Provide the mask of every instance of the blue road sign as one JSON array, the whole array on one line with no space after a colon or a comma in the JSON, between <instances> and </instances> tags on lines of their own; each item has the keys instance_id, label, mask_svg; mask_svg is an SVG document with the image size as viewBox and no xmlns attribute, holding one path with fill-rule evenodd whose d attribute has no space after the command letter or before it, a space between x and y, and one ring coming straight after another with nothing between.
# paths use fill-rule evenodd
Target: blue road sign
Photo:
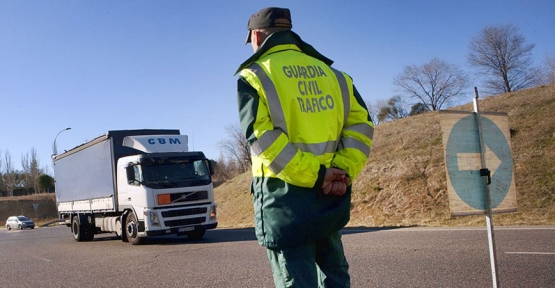
<instances>
[{"instance_id":1,"label":"blue road sign","mask_svg":"<svg viewBox=\"0 0 555 288\"><path fill-rule=\"evenodd\" d=\"M485 210L485 191L480 172L480 167L476 165L470 167L463 162L466 155L480 155L481 152L476 114L470 114L456 122L452 129L446 144L446 163L449 179L455 191L462 201L472 208L480 210ZM480 116L482 127L483 140L486 147L486 166L491 172L490 196L492 209L496 208L502 203L509 192L513 178L513 163L511 155L509 143L504 134L493 121L484 116Z\"/></svg>"}]
</instances>

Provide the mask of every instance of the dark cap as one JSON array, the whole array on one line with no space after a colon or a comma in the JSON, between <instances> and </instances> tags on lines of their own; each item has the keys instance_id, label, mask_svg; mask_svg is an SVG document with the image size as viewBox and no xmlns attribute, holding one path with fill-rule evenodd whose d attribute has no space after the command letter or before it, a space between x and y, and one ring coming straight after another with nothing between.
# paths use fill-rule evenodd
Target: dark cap
<instances>
[{"instance_id":1,"label":"dark cap","mask_svg":"<svg viewBox=\"0 0 555 288\"><path fill-rule=\"evenodd\" d=\"M268 28L275 27L279 27L291 29L292 25L290 10L286 8L271 7L267 7L252 15L249 20L247 28L249 30L245 44L250 43L251 41L251 30L256 29Z\"/></svg>"}]
</instances>

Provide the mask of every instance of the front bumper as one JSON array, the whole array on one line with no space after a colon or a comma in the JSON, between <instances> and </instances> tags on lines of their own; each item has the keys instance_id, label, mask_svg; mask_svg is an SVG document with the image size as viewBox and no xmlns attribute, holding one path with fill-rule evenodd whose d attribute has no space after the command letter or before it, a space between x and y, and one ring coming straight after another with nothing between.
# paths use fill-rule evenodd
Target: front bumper
<instances>
[{"instance_id":1,"label":"front bumper","mask_svg":"<svg viewBox=\"0 0 555 288\"><path fill-rule=\"evenodd\" d=\"M200 225L181 227L174 227L161 230L150 230L145 232L146 236L158 236L167 235L178 234L176 235L184 234L197 230L205 230L214 229L216 228L218 223L216 222L217 223L213 223L204 225ZM182 230L187 230L185 231Z\"/></svg>"}]
</instances>

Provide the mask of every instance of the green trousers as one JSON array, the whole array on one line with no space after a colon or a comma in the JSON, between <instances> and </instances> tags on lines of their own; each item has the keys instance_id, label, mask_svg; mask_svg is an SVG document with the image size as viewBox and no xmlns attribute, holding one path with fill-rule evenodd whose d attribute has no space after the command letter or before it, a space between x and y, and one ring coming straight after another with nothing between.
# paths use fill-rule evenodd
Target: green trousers
<instances>
[{"instance_id":1,"label":"green trousers","mask_svg":"<svg viewBox=\"0 0 555 288\"><path fill-rule=\"evenodd\" d=\"M319 241L302 246L280 250L267 248L267 252L270 264L272 269L274 281L276 287L293 287L302 288L331 287L335 288L350 287L350 277L348 273L349 266L346 260L341 239L341 232L338 231L329 237L323 239Z\"/></svg>"}]
</instances>

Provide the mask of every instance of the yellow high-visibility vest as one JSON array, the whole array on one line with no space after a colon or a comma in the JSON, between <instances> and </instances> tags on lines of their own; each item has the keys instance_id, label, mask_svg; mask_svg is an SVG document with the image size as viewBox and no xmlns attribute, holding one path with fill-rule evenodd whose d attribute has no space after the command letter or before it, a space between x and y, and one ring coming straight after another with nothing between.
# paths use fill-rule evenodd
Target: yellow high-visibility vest
<instances>
[{"instance_id":1,"label":"yellow high-visibility vest","mask_svg":"<svg viewBox=\"0 0 555 288\"><path fill-rule=\"evenodd\" d=\"M301 187L313 187L321 165L338 167L346 171L352 179L360 173L369 155L372 142L373 126L371 121L359 121L368 118L366 108L359 105L353 95L353 80L347 75L302 52L295 44L273 46L254 63L241 71L241 76L257 91L260 98L254 126L254 133L257 140L251 144L253 177L275 177ZM350 162L358 163L355 168Z\"/></svg>"}]
</instances>

